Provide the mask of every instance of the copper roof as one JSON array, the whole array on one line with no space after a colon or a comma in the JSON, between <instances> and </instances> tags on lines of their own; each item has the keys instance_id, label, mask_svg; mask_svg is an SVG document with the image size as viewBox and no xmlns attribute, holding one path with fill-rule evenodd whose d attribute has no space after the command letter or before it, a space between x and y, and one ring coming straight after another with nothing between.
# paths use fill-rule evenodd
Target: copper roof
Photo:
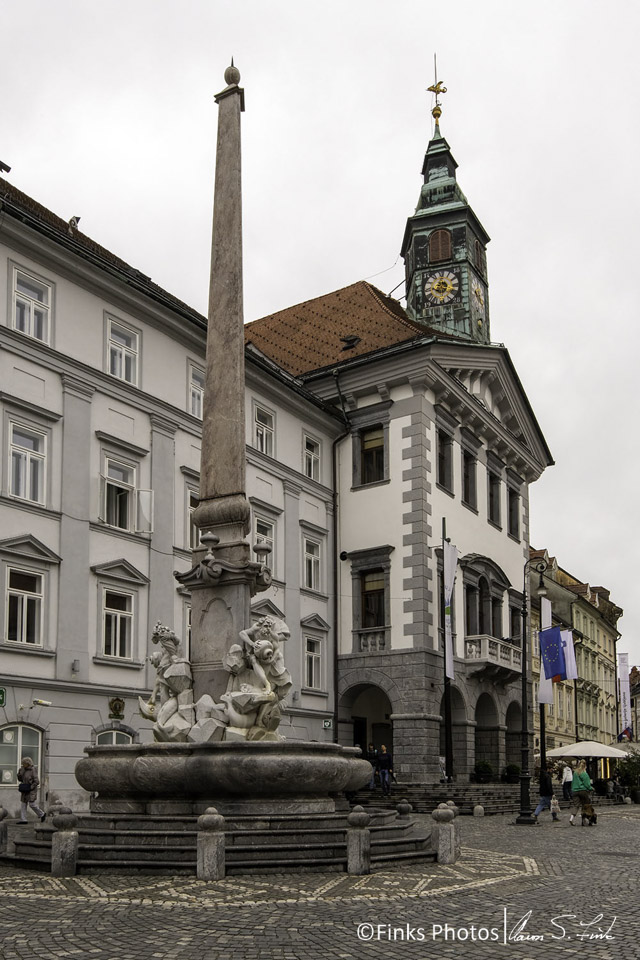
<instances>
[{"instance_id":1,"label":"copper roof","mask_svg":"<svg viewBox=\"0 0 640 960\"><path fill-rule=\"evenodd\" d=\"M410 319L398 302L365 281L359 281L347 287L291 307L245 325L245 339L290 373L297 376L424 335L442 336L431 329L417 324Z\"/></svg>"}]
</instances>

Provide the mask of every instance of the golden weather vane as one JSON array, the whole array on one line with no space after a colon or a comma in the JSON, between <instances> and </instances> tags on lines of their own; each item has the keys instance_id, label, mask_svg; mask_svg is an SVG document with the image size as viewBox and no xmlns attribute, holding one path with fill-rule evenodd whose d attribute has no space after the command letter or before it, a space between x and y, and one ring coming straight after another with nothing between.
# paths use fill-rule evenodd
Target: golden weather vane
<instances>
[{"instance_id":1,"label":"golden weather vane","mask_svg":"<svg viewBox=\"0 0 640 960\"><path fill-rule=\"evenodd\" d=\"M447 89L444 85L442 81L438 81L437 76L437 65L436 56L434 53L434 84L427 88L428 91L435 94L435 105L432 110L432 115L435 121L437 127L439 124L439 119L442 113L439 101L439 95L446 93Z\"/></svg>"}]
</instances>

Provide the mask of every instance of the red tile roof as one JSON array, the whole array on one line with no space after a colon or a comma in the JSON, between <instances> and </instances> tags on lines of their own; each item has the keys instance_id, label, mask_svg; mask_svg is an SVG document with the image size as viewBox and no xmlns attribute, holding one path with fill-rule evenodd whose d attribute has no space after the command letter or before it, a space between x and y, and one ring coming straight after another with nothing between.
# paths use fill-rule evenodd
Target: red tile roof
<instances>
[{"instance_id":1,"label":"red tile roof","mask_svg":"<svg viewBox=\"0 0 640 960\"><path fill-rule=\"evenodd\" d=\"M291 307L245 325L245 339L290 373L297 376L418 337L427 335L442 336L431 329L417 324L410 319L398 302L365 281L359 281L347 287ZM345 349L347 345L342 338L350 338L354 345Z\"/></svg>"}]
</instances>

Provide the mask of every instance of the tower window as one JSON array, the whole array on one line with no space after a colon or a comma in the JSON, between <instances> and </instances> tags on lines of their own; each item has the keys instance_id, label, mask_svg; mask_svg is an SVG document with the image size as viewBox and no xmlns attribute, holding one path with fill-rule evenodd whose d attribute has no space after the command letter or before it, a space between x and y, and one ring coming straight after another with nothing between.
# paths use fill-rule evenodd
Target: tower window
<instances>
[{"instance_id":1,"label":"tower window","mask_svg":"<svg viewBox=\"0 0 640 960\"><path fill-rule=\"evenodd\" d=\"M484 272L484 264L483 251L481 243L476 239L474 242L474 263L478 270L482 273Z\"/></svg>"},{"instance_id":2,"label":"tower window","mask_svg":"<svg viewBox=\"0 0 640 960\"><path fill-rule=\"evenodd\" d=\"M429 239L429 260L431 263L450 260L452 256L452 243L450 230L440 229L433 232Z\"/></svg>"}]
</instances>

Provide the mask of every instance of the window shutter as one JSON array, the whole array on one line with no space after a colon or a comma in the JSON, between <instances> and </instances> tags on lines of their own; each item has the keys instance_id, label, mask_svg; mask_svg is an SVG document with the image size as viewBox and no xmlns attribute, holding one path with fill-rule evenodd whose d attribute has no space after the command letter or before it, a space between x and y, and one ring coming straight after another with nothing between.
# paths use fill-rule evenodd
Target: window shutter
<instances>
[{"instance_id":1,"label":"window shutter","mask_svg":"<svg viewBox=\"0 0 640 960\"><path fill-rule=\"evenodd\" d=\"M135 533L153 533L153 491L141 489L136 491L136 522Z\"/></svg>"},{"instance_id":2,"label":"window shutter","mask_svg":"<svg viewBox=\"0 0 640 960\"><path fill-rule=\"evenodd\" d=\"M444 229L440 229L435 231L430 237L429 242L429 256L430 262L436 262L451 259L452 253L451 235L449 231Z\"/></svg>"}]
</instances>

